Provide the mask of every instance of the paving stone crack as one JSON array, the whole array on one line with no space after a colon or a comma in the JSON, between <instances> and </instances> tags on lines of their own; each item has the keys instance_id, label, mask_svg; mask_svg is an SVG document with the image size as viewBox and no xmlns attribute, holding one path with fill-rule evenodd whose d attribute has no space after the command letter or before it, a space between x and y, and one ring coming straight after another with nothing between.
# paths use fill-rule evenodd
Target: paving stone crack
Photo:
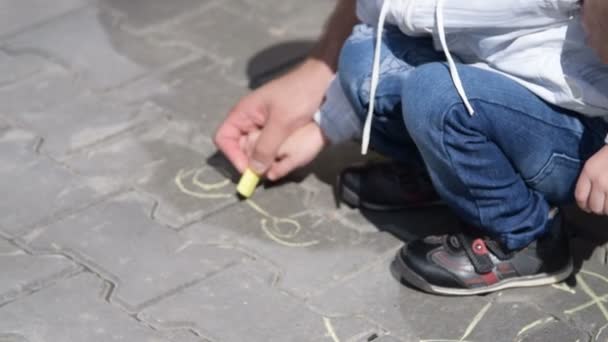
<instances>
[{"instance_id":1,"label":"paving stone crack","mask_svg":"<svg viewBox=\"0 0 608 342\"><path fill-rule=\"evenodd\" d=\"M183 22L194 19L210 9L218 6L222 4L222 0L215 0L206 2L200 5L195 9L171 19L166 20L151 27L139 29L134 28L124 24L123 22L119 22L121 29L128 33L138 37L144 37L151 34L158 33L163 33L168 34L173 33L172 28Z\"/></svg>"},{"instance_id":2,"label":"paving stone crack","mask_svg":"<svg viewBox=\"0 0 608 342\"><path fill-rule=\"evenodd\" d=\"M93 6L93 3L90 2L86 4L72 9L59 14L37 22L32 25L25 27L21 29L7 32L0 35L0 41L5 41L13 37L23 33L30 30L34 30L42 27L52 22L62 20L70 16Z\"/></svg>"},{"instance_id":3,"label":"paving stone crack","mask_svg":"<svg viewBox=\"0 0 608 342\"><path fill-rule=\"evenodd\" d=\"M237 261L227 264L224 268L211 272L204 276L185 283L168 291L167 291L160 295L146 301L136 306L132 306L127 303L119 298L114 296L114 294L110 297L110 301L117 304L122 307L129 312L134 314L141 311L146 308L154 305L160 302L189 288L191 288L227 270L237 266L242 263ZM119 286L117 284L117 289Z\"/></svg>"},{"instance_id":4,"label":"paving stone crack","mask_svg":"<svg viewBox=\"0 0 608 342\"><path fill-rule=\"evenodd\" d=\"M65 71L69 73L74 77L80 74L76 71L72 69L69 62L51 53L46 52L45 50L33 47L13 48L5 47L4 51L14 56L27 55L38 57L52 64L58 65Z\"/></svg>"},{"instance_id":5,"label":"paving stone crack","mask_svg":"<svg viewBox=\"0 0 608 342\"><path fill-rule=\"evenodd\" d=\"M0 308L24 298L49 288L53 287L57 282L71 279L79 275L85 271L85 268L79 265L79 266L72 269L68 269L58 273L45 280L40 280L28 285L24 288L17 292L9 296L7 295L5 299L0 295Z\"/></svg>"},{"instance_id":6,"label":"paving stone crack","mask_svg":"<svg viewBox=\"0 0 608 342\"><path fill-rule=\"evenodd\" d=\"M310 298L316 297L321 295L325 292L350 280L358 276L367 272L372 268L379 265L387 264L387 261L392 259L401 248L401 245L390 250L379 256L373 261L363 265L358 269L350 273L345 275L339 279L330 281L326 286L318 290L311 293ZM387 276L390 276L390 272L387 266Z\"/></svg>"},{"instance_id":7,"label":"paving stone crack","mask_svg":"<svg viewBox=\"0 0 608 342\"><path fill-rule=\"evenodd\" d=\"M41 137L41 136L37 138L33 148L34 153L38 154L39 156L41 153L41 148L45 141L44 137Z\"/></svg>"},{"instance_id":8,"label":"paving stone crack","mask_svg":"<svg viewBox=\"0 0 608 342\"><path fill-rule=\"evenodd\" d=\"M12 236L8 235L11 239L25 237L35 231L40 229L40 230L44 231L45 227L51 224L58 223L70 218L79 213L87 210L97 205L105 203L114 198L124 194L123 189L114 191L101 195L93 200L80 207L64 209L59 211L40 221L30 225L22 227L23 232L16 236Z\"/></svg>"},{"instance_id":9,"label":"paving stone crack","mask_svg":"<svg viewBox=\"0 0 608 342\"><path fill-rule=\"evenodd\" d=\"M221 205L211 209L198 217L177 227L172 228L179 232L186 230L189 227L198 223L203 223L207 219L225 210L228 210L239 205L238 199L235 194L234 201ZM157 221L162 222L159 218ZM162 207L162 201L160 205Z\"/></svg>"}]
</instances>

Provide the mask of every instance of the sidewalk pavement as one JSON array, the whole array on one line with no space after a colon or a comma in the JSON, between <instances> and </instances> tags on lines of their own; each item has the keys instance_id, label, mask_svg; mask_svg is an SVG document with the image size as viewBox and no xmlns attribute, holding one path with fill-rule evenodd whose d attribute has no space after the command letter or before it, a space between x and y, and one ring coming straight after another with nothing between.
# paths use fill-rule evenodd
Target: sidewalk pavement
<instances>
[{"instance_id":1,"label":"sidewalk pavement","mask_svg":"<svg viewBox=\"0 0 608 342\"><path fill-rule=\"evenodd\" d=\"M326 0L0 0L0 161L0 214L0 342L205 341L209 342L274 341L403 341L606 341L608 337L608 272L604 245L606 221L576 214L577 236L573 241L581 270L566 284L542 288L507 291L482 297L452 298L430 296L397 284L389 272L389 263L404 241L444 228L455 219L444 209L387 214L364 213L335 206L331 186L337 170L358 158L356 148L342 147L327 153L295 181L259 190L251 201L237 201L226 163L216 153L210 137L230 107L246 91L298 62L311 45L334 2Z\"/></svg>"}]
</instances>

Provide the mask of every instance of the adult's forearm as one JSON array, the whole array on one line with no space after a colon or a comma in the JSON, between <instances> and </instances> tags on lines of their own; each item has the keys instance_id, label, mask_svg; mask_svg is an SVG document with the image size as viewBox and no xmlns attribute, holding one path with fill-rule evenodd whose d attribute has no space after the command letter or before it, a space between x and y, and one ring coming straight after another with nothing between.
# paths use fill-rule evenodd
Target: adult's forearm
<instances>
[{"instance_id":1,"label":"adult's forearm","mask_svg":"<svg viewBox=\"0 0 608 342\"><path fill-rule=\"evenodd\" d=\"M608 25L606 22L606 17L608 14L608 2L604 0L585 0L583 4L583 23L587 33L587 42L597 53L600 58L604 63L608 64L608 41L606 33L608 32Z\"/></svg>"},{"instance_id":2,"label":"adult's forearm","mask_svg":"<svg viewBox=\"0 0 608 342\"><path fill-rule=\"evenodd\" d=\"M321 63L325 67L333 74L336 72L340 51L345 41L352 31L354 25L358 22L356 14L356 0L338 0L335 9L326 23L322 34L311 53L310 58Z\"/></svg>"}]
</instances>

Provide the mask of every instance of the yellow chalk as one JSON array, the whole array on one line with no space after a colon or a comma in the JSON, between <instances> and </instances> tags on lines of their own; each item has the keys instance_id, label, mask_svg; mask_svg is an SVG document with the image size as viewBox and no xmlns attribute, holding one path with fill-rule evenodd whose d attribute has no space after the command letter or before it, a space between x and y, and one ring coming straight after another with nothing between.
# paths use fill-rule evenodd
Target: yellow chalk
<instances>
[{"instance_id":1,"label":"yellow chalk","mask_svg":"<svg viewBox=\"0 0 608 342\"><path fill-rule=\"evenodd\" d=\"M260 177L250 169L248 167L243 174L241 178L237 187L237 192L244 197L247 198L251 197L255 190L260 180Z\"/></svg>"}]
</instances>

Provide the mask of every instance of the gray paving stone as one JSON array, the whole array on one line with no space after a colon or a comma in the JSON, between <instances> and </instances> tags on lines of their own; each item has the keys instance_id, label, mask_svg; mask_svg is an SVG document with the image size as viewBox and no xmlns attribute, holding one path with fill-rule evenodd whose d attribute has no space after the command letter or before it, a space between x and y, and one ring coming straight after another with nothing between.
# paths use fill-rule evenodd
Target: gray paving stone
<instances>
[{"instance_id":1,"label":"gray paving stone","mask_svg":"<svg viewBox=\"0 0 608 342\"><path fill-rule=\"evenodd\" d=\"M47 285L52 281L75 272L80 268L63 256L34 256L28 254L4 240L0 239L0 268L2 271L2 276L0 279L0 304L13 299L21 293L36 290Z\"/></svg>"},{"instance_id":2,"label":"gray paving stone","mask_svg":"<svg viewBox=\"0 0 608 342\"><path fill-rule=\"evenodd\" d=\"M601 265L593 263L586 263L581 271L577 273L575 280L571 281L572 285L576 285L573 289L577 293L571 293L565 292L557 294L540 303L542 307L551 312L558 312L558 316L570 321L578 328L593 334L598 333L601 328L608 324L608 315L604 313L606 308L605 301L600 305L596 304L594 296L601 297L608 297L608 280L605 265ZM558 306L559 302L563 305Z\"/></svg>"},{"instance_id":3,"label":"gray paving stone","mask_svg":"<svg viewBox=\"0 0 608 342\"><path fill-rule=\"evenodd\" d=\"M202 135L190 122L173 121L169 123L161 122L154 129L134 131L117 140L68 159L66 163L78 173L116 183L123 186L131 184L142 191L148 193L158 201L159 205L155 212L155 218L173 227L177 228L225 207L237 201L234 190L224 176L206 162L215 149L206 135ZM200 191L199 182L214 184L216 190L206 191L201 195L189 196L183 193Z\"/></svg>"},{"instance_id":4,"label":"gray paving stone","mask_svg":"<svg viewBox=\"0 0 608 342\"><path fill-rule=\"evenodd\" d=\"M451 338L457 340L464 335L467 327L473 319L490 300L482 297L471 297L457 298L433 296L421 293L403 286L392 277L389 268L389 261L382 262L318 296L310 300L310 305L317 311L327 315L363 316L368 318L390 332L392 336L408 341L432 340L438 338ZM443 336L436 336L439 332Z\"/></svg>"},{"instance_id":5,"label":"gray paving stone","mask_svg":"<svg viewBox=\"0 0 608 342\"><path fill-rule=\"evenodd\" d=\"M0 334L0 342L29 342L25 337L17 334Z\"/></svg>"},{"instance_id":6,"label":"gray paving stone","mask_svg":"<svg viewBox=\"0 0 608 342\"><path fill-rule=\"evenodd\" d=\"M605 266L594 259L590 259L583 264L580 270L576 271L574 277L559 285L525 289L519 289L506 291L497 299L498 303L507 303L532 306L543 313L546 319L541 323L537 322L529 335L530 341L543 341L542 336L557 336L560 332L566 336L577 335L582 341L589 340L583 336L602 334L602 328L608 324L608 316L604 315L602 310L605 310L605 301L608 296L608 279L605 275L606 271ZM514 321L515 317L506 321Z\"/></svg>"},{"instance_id":7,"label":"gray paving stone","mask_svg":"<svg viewBox=\"0 0 608 342\"><path fill-rule=\"evenodd\" d=\"M521 300L512 296L503 299L500 295L477 323L466 339L474 341L495 341L499 342L524 341L585 341L587 334L583 331L576 328L570 322L558 320L556 318Z\"/></svg>"},{"instance_id":8,"label":"gray paving stone","mask_svg":"<svg viewBox=\"0 0 608 342\"><path fill-rule=\"evenodd\" d=\"M140 105L151 101L154 97L163 95L169 93L169 85L164 82L158 74L150 74L143 77L118 88L113 89L109 92L105 94L104 98L111 102L115 102L132 106L135 105ZM164 73L160 73L161 76Z\"/></svg>"},{"instance_id":9,"label":"gray paving stone","mask_svg":"<svg viewBox=\"0 0 608 342\"><path fill-rule=\"evenodd\" d=\"M0 111L13 122L29 129L45 139L41 150L58 158L91 144L127 130L145 121L157 119L165 115L164 111L153 104L143 101L133 102L110 95L102 96L92 94L81 81L60 66L37 59L31 55L25 53L26 61L32 57L35 61L31 67L39 68L39 72L26 80L0 89L0 99L6 103Z\"/></svg>"},{"instance_id":10,"label":"gray paving stone","mask_svg":"<svg viewBox=\"0 0 608 342\"><path fill-rule=\"evenodd\" d=\"M13 127L4 121L0 119L0 155L5 156L4 163L0 164L0 171L7 173L10 172L14 172L21 167L26 166L33 161L33 153L37 144L39 139L31 132L16 128Z\"/></svg>"},{"instance_id":11,"label":"gray paving stone","mask_svg":"<svg viewBox=\"0 0 608 342\"><path fill-rule=\"evenodd\" d=\"M171 115L176 118L190 121L204 134L212 136L229 111L239 98L247 93L245 89L227 81L218 69L217 65L207 58L204 58L180 67L170 72L163 77L164 82L169 85L168 92L155 97L155 101L170 110Z\"/></svg>"},{"instance_id":12,"label":"gray paving stone","mask_svg":"<svg viewBox=\"0 0 608 342\"><path fill-rule=\"evenodd\" d=\"M307 204L316 202L316 197L298 185L285 185L280 188L267 191L258 191L251 201L241 203L206 219L203 224L189 226L184 232L190 237L199 241L206 241L219 238L242 245L276 264L283 272L279 286L298 296L306 297L321 290L368 265L393 252L400 246L401 242L387 234L376 232L365 233L346 227L328 213L310 209Z\"/></svg>"},{"instance_id":13,"label":"gray paving stone","mask_svg":"<svg viewBox=\"0 0 608 342\"><path fill-rule=\"evenodd\" d=\"M321 32L324 24L335 6L336 0L291 1L271 0L234 0L236 1L224 2L224 6L237 12L243 15L252 17L263 22L275 32L284 34L286 38L299 37L306 37L312 39L316 39Z\"/></svg>"},{"instance_id":14,"label":"gray paving stone","mask_svg":"<svg viewBox=\"0 0 608 342\"><path fill-rule=\"evenodd\" d=\"M192 326L203 335L213 341L238 342L245 340L254 341L312 341L331 340L331 330L341 340L347 341L354 337L369 336L378 331L374 326L359 319L351 318L336 319L322 316L305 309L303 304L272 287L276 275L269 271L266 265L260 262L251 262L232 268L178 294L164 300L156 305L145 310L140 314L140 318L156 327L165 328L184 326Z\"/></svg>"},{"instance_id":15,"label":"gray paving stone","mask_svg":"<svg viewBox=\"0 0 608 342\"><path fill-rule=\"evenodd\" d=\"M0 87L10 84L28 77L40 71L42 65L40 58L30 55L12 56L0 51Z\"/></svg>"},{"instance_id":16,"label":"gray paving stone","mask_svg":"<svg viewBox=\"0 0 608 342\"><path fill-rule=\"evenodd\" d=\"M175 157L176 162L169 161L155 171L148 182L138 185L139 189L149 194L158 201L159 205L154 215L155 219L175 228L180 228L188 224L201 219L211 214L227 208L238 200L235 193L235 186L225 178L223 174L213 167L208 165L207 159L211 158L211 154L202 154L196 153L191 150L183 149ZM204 195L185 196L183 192L190 192L190 194L197 194L199 183L210 184L211 191L203 190Z\"/></svg>"},{"instance_id":17,"label":"gray paving stone","mask_svg":"<svg viewBox=\"0 0 608 342\"><path fill-rule=\"evenodd\" d=\"M15 53L33 53L57 61L86 81L94 89L108 89L125 83L149 71L160 64L168 63L186 53L177 49L167 49L151 46L145 41L134 37L116 28L113 19L94 8L87 8L62 19L50 22L36 29L30 30L11 39L4 45L6 49Z\"/></svg>"},{"instance_id":18,"label":"gray paving stone","mask_svg":"<svg viewBox=\"0 0 608 342\"><path fill-rule=\"evenodd\" d=\"M526 342L562 341L593 341L590 335L567 324L556 320L552 320L548 322L544 319L539 325L534 327L530 330L522 334L517 341Z\"/></svg>"},{"instance_id":19,"label":"gray paving stone","mask_svg":"<svg viewBox=\"0 0 608 342\"><path fill-rule=\"evenodd\" d=\"M173 20L182 15L195 11L211 2L210 0L174 0L170 2L163 0L100 0L101 6L120 16L123 24L133 29L140 30L161 24L169 20Z\"/></svg>"},{"instance_id":20,"label":"gray paving stone","mask_svg":"<svg viewBox=\"0 0 608 342\"><path fill-rule=\"evenodd\" d=\"M24 241L37 251L60 252L70 255L89 267L105 275L115 283L116 289L111 300L124 305L127 310L135 312L159 297L169 294L247 258L244 254L231 249L222 248L203 243L196 244L180 236L149 218L154 203L134 193L129 193L93 207L24 236Z\"/></svg>"},{"instance_id":21,"label":"gray paving stone","mask_svg":"<svg viewBox=\"0 0 608 342\"><path fill-rule=\"evenodd\" d=\"M11 180L0 182L0 193L11 195L0 198L0 230L9 235L19 235L59 214L86 206L100 196L99 192L92 185L82 178L74 175L47 158L34 154L33 145L36 140L30 133L9 128L0 131L0 179Z\"/></svg>"},{"instance_id":22,"label":"gray paving stone","mask_svg":"<svg viewBox=\"0 0 608 342\"><path fill-rule=\"evenodd\" d=\"M0 333L16 341L38 342L47 341L78 342L86 341L97 342L122 341L133 341L152 342L169 341L159 333L144 326L121 310L108 304L102 297L106 288L100 279L88 273L84 273L74 278L66 279L55 286L41 291L0 308Z\"/></svg>"},{"instance_id":23,"label":"gray paving stone","mask_svg":"<svg viewBox=\"0 0 608 342\"><path fill-rule=\"evenodd\" d=\"M221 60L225 66L227 75L236 80L247 81L247 63L258 52L267 46L275 44L281 41L282 35L275 32L264 24L256 20L238 15L221 7L215 6L208 9L199 15L174 25L172 36L192 43Z\"/></svg>"},{"instance_id":24,"label":"gray paving stone","mask_svg":"<svg viewBox=\"0 0 608 342\"><path fill-rule=\"evenodd\" d=\"M591 339L591 341L597 341L595 342L603 341L607 341L608 339L608 322L607 324L601 327L595 335L594 333L594 339Z\"/></svg>"},{"instance_id":25,"label":"gray paving stone","mask_svg":"<svg viewBox=\"0 0 608 342\"><path fill-rule=\"evenodd\" d=\"M266 0L262 1L237 0L221 3L225 8L241 17L245 17L254 22L260 22L261 26L277 38L276 42L268 43L262 42L247 61L247 73L250 87L257 87L294 67L309 54L322 30L325 21L331 12L333 5L333 1L310 1L306 2Z\"/></svg>"},{"instance_id":26,"label":"gray paving stone","mask_svg":"<svg viewBox=\"0 0 608 342\"><path fill-rule=\"evenodd\" d=\"M20 122L21 116L28 112L37 112L46 110L62 104L68 103L82 94L86 92L86 90L81 82L59 65L37 59L38 63L34 66L41 71L23 81L4 87L0 87L0 100L4 104L0 108L0 114L4 115L13 121ZM32 58L32 54L21 54L26 58Z\"/></svg>"},{"instance_id":27,"label":"gray paving stone","mask_svg":"<svg viewBox=\"0 0 608 342\"><path fill-rule=\"evenodd\" d=\"M105 139L123 132L144 122L162 118L164 114L163 110L152 104L144 104L140 106L128 106L104 101L104 99L89 95L75 100L75 102L49 110L25 113L19 118L24 125L44 138L41 150L55 157L61 157Z\"/></svg>"},{"instance_id":28,"label":"gray paving stone","mask_svg":"<svg viewBox=\"0 0 608 342\"><path fill-rule=\"evenodd\" d=\"M175 342L212 342L195 335L193 332L185 330L172 330L174 331L168 330L170 331L163 331L163 335L167 337L170 341Z\"/></svg>"},{"instance_id":29,"label":"gray paving stone","mask_svg":"<svg viewBox=\"0 0 608 342\"><path fill-rule=\"evenodd\" d=\"M236 0L222 3L231 12L247 18L255 22L260 22L262 27L266 29L272 36L277 38L277 42L261 42L253 54L247 59L246 70L250 88L255 88L285 73L297 65L308 56L321 33L325 23L334 6L334 1L310 1L306 2L267 0L260 1L242 0Z\"/></svg>"},{"instance_id":30,"label":"gray paving stone","mask_svg":"<svg viewBox=\"0 0 608 342\"><path fill-rule=\"evenodd\" d=\"M89 0L61 0L50 2L43 0L31 0L27 1L17 0L3 0L0 6L0 36L6 36L10 34L24 29L67 12L84 6L91 3Z\"/></svg>"},{"instance_id":31,"label":"gray paving stone","mask_svg":"<svg viewBox=\"0 0 608 342\"><path fill-rule=\"evenodd\" d=\"M153 73L164 70L173 66L181 64L185 60L192 60L192 54L198 55L197 50L192 47L173 43L173 41L167 40L165 35L153 33L145 35L138 35L121 29L112 18L99 11L98 16L106 31L111 42L111 46L115 51L115 53L127 58L144 69L149 73Z\"/></svg>"},{"instance_id":32,"label":"gray paving stone","mask_svg":"<svg viewBox=\"0 0 608 342\"><path fill-rule=\"evenodd\" d=\"M175 161L172 157L179 154L179 149L192 149L191 153L196 153L198 145L196 141L190 137L184 125L160 119L158 124L147 127L140 127L130 132L98 146L93 147L74 155L65 158L64 162L77 172L90 177L98 177L113 180L123 186L148 183L156 168L161 167L166 163Z\"/></svg>"},{"instance_id":33,"label":"gray paving stone","mask_svg":"<svg viewBox=\"0 0 608 342\"><path fill-rule=\"evenodd\" d=\"M386 335L385 336L381 336L376 338L371 337L366 340L362 340L362 341L369 342L399 342L399 340L392 336Z\"/></svg>"}]
</instances>

